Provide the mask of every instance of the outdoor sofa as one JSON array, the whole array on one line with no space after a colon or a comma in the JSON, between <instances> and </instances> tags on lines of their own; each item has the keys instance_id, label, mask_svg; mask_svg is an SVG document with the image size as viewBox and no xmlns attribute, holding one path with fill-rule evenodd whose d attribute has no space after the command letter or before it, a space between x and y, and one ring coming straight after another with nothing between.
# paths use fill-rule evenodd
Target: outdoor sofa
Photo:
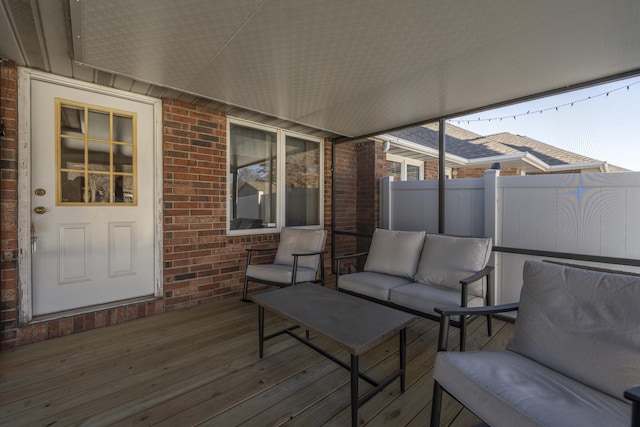
<instances>
[{"instance_id":1,"label":"outdoor sofa","mask_svg":"<svg viewBox=\"0 0 640 427\"><path fill-rule=\"evenodd\" d=\"M524 280L519 303L476 309L438 309L442 313L438 353L434 367L434 386L431 427L439 426L443 389L485 422L494 427L528 426L589 427L640 426L640 282L640 277L537 261L526 261L523 273ZM501 313L518 310L513 336L505 351L446 352L449 317L455 315Z\"/></svg>"},{"instance_id":2,"label":"outdoor sofa","mask_svg":"<svg viewBox=\"0 0 640 427\"><path fill-rule=\"evenodd\" d=\"M421 231L397 231L376 229L368 252L336 257L336 287L340 291L387 305L423 317L438 321L440 316L434 309L441 306L476 307L490 305L491 301L490 289L487 285L490 273L493 268L487 265L491 254L492 246L490 238L463 237L428 233ZM342 261L367 256L364 271L347 274L340 274ZM460 344L464 348L467 321L471 319L464 316L452 319L451 324L460 328ZM491 320L488 316L488 332L491 336Z\"/></svg>"}]
</instances>

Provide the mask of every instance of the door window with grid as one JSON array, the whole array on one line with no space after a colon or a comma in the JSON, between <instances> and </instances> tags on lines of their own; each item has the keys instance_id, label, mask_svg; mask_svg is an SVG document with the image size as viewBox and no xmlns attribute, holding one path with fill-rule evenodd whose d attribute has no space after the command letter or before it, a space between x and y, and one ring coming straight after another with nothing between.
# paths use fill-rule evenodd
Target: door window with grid
<instances>
[{"instance_id":1,"label":"door window with grid","mask_svg":"<svg viewBox=\"0 0 640 427\"><path fill-rule=\"evenodd\" d=\"M57 176L58 180L57 205L90 205L121 204L137 205L136 164L136 114L93 106L57 99L56 104Z\"/></svg>"}]
</instances>

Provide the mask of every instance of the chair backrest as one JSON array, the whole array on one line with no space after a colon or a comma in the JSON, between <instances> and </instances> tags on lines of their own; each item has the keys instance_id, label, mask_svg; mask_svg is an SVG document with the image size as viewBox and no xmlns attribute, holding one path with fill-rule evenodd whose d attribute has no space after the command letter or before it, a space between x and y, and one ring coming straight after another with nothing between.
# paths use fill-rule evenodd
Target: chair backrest
<instances>
[{"instance_id":1,"label":"chair backrest","mask_svg":"<svg viewBox=\"0 0 640 427\"><path fill-rule=\"evenodd\" d=\"M412 278L415 273L422 246L424 240L425 232L421 231L417 231L411 232L380 229L375 229L366 262L364 267L364 271L392 275L401 277Z\"/></svg>"},{"instance_id":2,"label":"chair backrest","mask_svg":"<svg viewBox=\"0 0 640 427\"><path fill-rule=\"evenodd\" d=\"M280 240L276 254L274 264L293 265L294 258L291 254L298 253L307 253L320 251L324 249L326 234L325 229L305 229L285 227L281 229ZM317 272L319 265L319 256L308 256L306 257L300 257L298 261L298 266L301 267L311 268Z\"/></svg>"},{"instance_id":3,"label":"chair backrest","mask_svg":"<svg viewBox=\"0 0 640 427\"><path fill-rule=\"evenodd\" d=\"M623 391L640 383L640 277L589 270L538 261L526 261L524 267L520 303L513 338L506 347L576 380L623 401Z\"/></svg>"},{"instance_id":4,"label":"chair backrest","mask_svg":"<svg viewBox=\"0 0 640 427\"><path fill-rule=\"evenodd\" d=\"M461 237L439 234L427 234L425 239L417 269L414 279L419 283L434 284L459 289L461 280L483 269L487 264L491 255L492 245L492 238ZM469 295L484 296L484 287L482 281L468 286Z\"/></svg>"}]
</instances>

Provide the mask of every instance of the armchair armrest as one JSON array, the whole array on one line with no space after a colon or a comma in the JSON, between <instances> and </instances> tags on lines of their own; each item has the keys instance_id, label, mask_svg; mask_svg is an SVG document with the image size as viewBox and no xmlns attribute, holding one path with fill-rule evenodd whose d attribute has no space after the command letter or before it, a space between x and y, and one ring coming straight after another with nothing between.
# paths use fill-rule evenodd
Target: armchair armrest
<instances>
[{"instance_id":1,"label":"armchair armrest","mask_svg":"<svg viewBox=\"0 0 640 427\"><path fill-rule=\"evenodd\" d=\"M519 303L511 303L494 306L476 307L467 308L465 307L437 307L433 310L440 314L440 324L438 344L438 351L446 351L448 342L449 318L453 315L458 315L462 316L471 315L490 315L513 311L517 311L519 307Z\"/></svg>"},{"instance_id":2,"label":"armchair armrest","mask_svg":"<svg viewBox=\"0 0 640 427\"><path fill-rule=\"evenodd\" d=\"M631 427L640 427L640 386L626 390L624 393L624 397L632 402L632 406Z\"/></svg>"},{"instance_id":3,"label":"armchair armrest","mask_svg":"<svg viewBox=\"0 0 640 427\"><path fill-rule=\"evenodd\" d=\"M340 265L342 260L350 259L368 255L368 252L362 252L358 253L350 254L339 256L333 257L336 262L336 277L337 279L340 275Z\"/></svg>"},{"instance_id":4,"label":"armchair armrest","mask_svg":"<svg viewBox=\"0 0 640 427\"><path fill-rule=\"evenodd\" d=\"M334 257L334 260L338 261L346 259L354 258L366 255L368 255L368 252L362 252L358 253L350 254L339 256Z\"/></svg>"},{"instance_id":5,"label":"armchair armrest","mask_svg":"<svg viewBox=\"0 0 640 427\"><path fill-rule=\"evenodd\" d=\"M319 255L323 254L327 252L326 250L319 250L321 251L317 251L305 253L293 253L292 256L295 257L299 257L310 256Z\"/></svg>"},{"instance_id":6,"label":"armchair armrest","mask_svg":"<svg viewBox=\"0 0 640 427\"><path fill-rule=\"evenodd\" d=\"M488 276L493 270L494 268L491 266L486 266L486 267L470 276L464 279L460 280L461 285L468 285L477 281L484 277Z\"/></svg>"},{"instance_id":7,"label":"armchair armrest","mask_svg":"<svg viewBox=\"0 0 640 427\"><path fill-rule=\"evenodd\" d=\"M272 247L270 248L246 248L247 256L247 266L251 264L251 259L253 252L260 252L273 251L277 250L277 247Z\"/></svg>"},{"instance_id":8,"label":"armchair armrest","mask_svg":"<svg viewBox=\"0 0 640 427\"><path fill-rule=\"evenodd\" d=\"M277 250L277 247L273 247L271 248L246 248L247 253L248 252L267 251Z\"/></svg>"}]
</instances>

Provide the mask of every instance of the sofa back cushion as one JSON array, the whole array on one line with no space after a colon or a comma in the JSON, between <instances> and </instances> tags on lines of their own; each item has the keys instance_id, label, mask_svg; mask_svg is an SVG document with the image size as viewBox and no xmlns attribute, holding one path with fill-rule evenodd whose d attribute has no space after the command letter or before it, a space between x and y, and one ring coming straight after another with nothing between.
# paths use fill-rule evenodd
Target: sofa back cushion
<instances>
[{"instance_id":1,"label":"sofa back cushion","mask_svg":"<svg viewBox=\"0 0 640 427\"><path fill-rule=\"evenodd\" d=\"M427 234L425 240L418 266L414 279L418 282L428 284L434 284L459 289L461 280L483 269L488 263L491 253L492 244L491 238L458 237L439 234ZM480 282L469 286L469 295L484 296L484 288Z\"/></svg>"},{"instance_id":2,"label":"sofa back cushion","mask_svg":"<svg viewBox=\"0 0 640 427\"><path fill-rule=\"evenodd\" d=\"M537 261L526 261L524 268L524 280L513 338L506 347L584 384L622 400L624 390L640 384L640 277L586 270Z\"/></svg>"},{"instance_id":3,"label":"sofa back cushion","mask_svg":"<svg viewBox=\"0 0 640 427\"><path fill-rule=\"evenodd\" d=\"M412 279L415 272L423 243L425 232L421 231L410 232L408 231L397 231L380 229L376 229L374 233L364 269L365 271L379 273L408 278Z\"/></svg>"},{"instance_id":4,"label":"sofa back cushion","mask_svg":"<svg viewBox=\"0 0 640 427\"><path fill-rule=\"evenodd\" d=\"M280 236L280 240L276 254L274 264L293 265L294 258L291 254L298 253L309 253L323 250L326 236L326 232L323 228L318 230L310 229L290 228L286 227L281 230ZM310 268L317 271L319 266L319 256L306 256L298 258L298 266L303 267Z\"/></svg>"}]
</instances>

